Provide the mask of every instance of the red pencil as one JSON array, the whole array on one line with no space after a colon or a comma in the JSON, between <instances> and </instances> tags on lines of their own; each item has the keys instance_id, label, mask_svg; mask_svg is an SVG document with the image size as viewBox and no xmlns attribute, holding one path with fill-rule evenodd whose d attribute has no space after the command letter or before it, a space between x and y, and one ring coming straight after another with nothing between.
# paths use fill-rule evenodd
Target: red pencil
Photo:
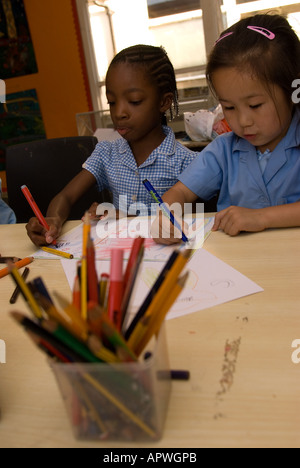
<instances>
[{"instance_id":1,"label":"red pencil","mask_svg":"<svg viewBox=\"0 0 300 468\"><path fill-rule=\"evenodd\" d=\"M108 300L108 315L111 320L120 332L122 319L121 313L123 312L121 310L123 294L124 287L123 276L123 259L124 253L122 249L112 249L111 252L110 280Z\"/></svg>"},{"instance_id":2,"label":"red pencil","mask_svg":"<svg viewBox=\"0 0 300 468\"><path fill-rule=\"evenodd\" d=\"M49 230L49 226L46 221L35 201L27 186L22 184L21 189L22 191L32 209L34 213L38 219L40 224L48 231ZM52 243L52 244L56 244L56 240L55 239Z\"/></svg>"},{"instance_id":3,"label":"red pencil","mask_svg":"<svg viewBox=\"0 0 300 468\"><path fill-rule=\"evenodd\" d=\"M126 281L124 280L124 291L121 309L121 326L122 328L124 323L131 296L133 291L135 282L137 277L138 271L142 261L144 252L144 238L139 237L134 240L132 247L130 256L127 265L126 272L124 278L126 277Z\"/></svg>"},{"instance_id":4,"label":"red pencil","mask_svg":"<svg viewBox=\"0 0 300 468\"><path fill-rule=\"evenodd\" d=\"M80 312L81 304L81 299L80 284L79 277L77 274L74 281L74 283L72 295L72 303Z\"/></svg>"},{"instance_id":5,"label":"red pencil","mask_svg":"<svg viewBox=\"0 0 300 468\"><path fill-rule=\"evenodd\" d=\"M130 277L131 277L132 268L134 268L138 258L145 239L141 237L136 237L133 241L130 254L124 276L124 288L126 288Z\"/></svg>"},{"instance_id":6,"label":"red pencil","mask_svg":"<svg viewBox=\"0 0 300 468\"><path fill-rule=\"evenodd\" d=\"M97 274L95 262L95 254L94 245L92 240L89 235L87 242L86 256L87 260L87 270L88 292L88 300L94 302L98 304L99 302L99 291Z\"/></svg>"}]
</instances>

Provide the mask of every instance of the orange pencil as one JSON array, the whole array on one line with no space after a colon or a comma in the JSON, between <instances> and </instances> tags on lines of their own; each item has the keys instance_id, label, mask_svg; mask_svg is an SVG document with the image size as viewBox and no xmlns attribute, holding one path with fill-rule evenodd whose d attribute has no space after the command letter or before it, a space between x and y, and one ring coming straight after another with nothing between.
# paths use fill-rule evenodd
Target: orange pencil
<instances>
[{"instance_id":1,"label":"orange pencil","mask_svg":"<svg viewBox=\"0 0 300 468\"><path fill-rule=\"evenodd\" d=\"M72 299L72 303L80 312L81 303L81 299L80 284L79 277L80 276L76 275L74 282Z\"/></svg>"},{"instance_id":2,"label":"orange pencil","mask_svg":"<svg viewBox=\"0 0 300 468\"><path fill-rule=\"evenodd\" d=\"M26 257L14 263L13 262L13 267L15 267L18 269L19 269L33 262L34 258L32 257ZM8 268L9 267L6 267L0 270L0 278L4 278L3 277L8 275L10 272Z\"/></svg>"}]
</instances>

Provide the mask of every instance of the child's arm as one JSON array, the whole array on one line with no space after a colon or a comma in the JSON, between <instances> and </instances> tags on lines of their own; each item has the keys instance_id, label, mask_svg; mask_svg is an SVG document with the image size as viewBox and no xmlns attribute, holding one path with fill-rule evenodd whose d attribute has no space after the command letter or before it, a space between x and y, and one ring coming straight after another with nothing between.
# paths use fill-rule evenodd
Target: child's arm
<instances>
[{"instance_id":1,"label":"child's arm","mask_svg":"<svg viewBox=\"0 0 300 468\"><path fill-rule=\"evenodd\" d=\"M84 169L79 173L52 199L49 205L46 216L46 220L49 226L49 231L46 231L44 227L39 224L37 218L31 218L26 226L28 236L29 236L33 243L39 246L51 243L55 239L60 235L63 225L67 218L74 203L91 187L95 184L95 177L89 172Z\"/></svg>"},{"instance_id":2,"label":"child's arm","mask_svg":"<svg viewBox=\"0 0 300 468\"><path fill-rule=\"evenodd\" d=\"M215 231L221 228L227 235L236 236L242 231L257 232L272 228L279 228L300 226L300 202L296 202L294 203L258 209L252 209L234 206L231 206L217 213L215 217L215 221L212 230Z\"/></svg>"},{"instance_id":3,"label":"child's arm","mask_svg":"<svg viewBox=\"0 0 300 468\"><path fill-rule=\"evenodd\" d=\"M154 240L158 243L167 245L182 242L181 233L172 225L167 217L163 215L161 211L159 211L159 216L157 216L153 223L151 227L151 233ZM196 194L191 191L181 182L178 182L162 196L163 201L167 204L170 210L172 211L172 204L180 204L182 208L182 212L184 212L184 203L191 203L198 198ZM176 209L174 215L181 225L184 233L185 228L185 224L178 216L176 217Z\"/></svg>"}]
</instances>

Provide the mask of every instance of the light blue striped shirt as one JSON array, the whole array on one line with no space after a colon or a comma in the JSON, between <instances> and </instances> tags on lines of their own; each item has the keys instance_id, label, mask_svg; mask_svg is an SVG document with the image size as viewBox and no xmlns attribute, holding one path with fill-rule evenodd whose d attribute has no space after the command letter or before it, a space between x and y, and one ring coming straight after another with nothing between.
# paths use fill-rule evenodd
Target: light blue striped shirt
<instances>
[{"instance_id":1,"label":"light blue striped shirt","mask_svg":"<svg viewBox=\"0 0 300 468\"><path fill-rule=\"evenodd\" d=\"M152 198L146 189L143 184L143 180L148 179L161 196L177 182L179 176L195 157L196 153L186 148L175 139L175 135L170 127L164 126L163 129L166 137L160 146L152 152L144 163L138 166L128 143L125 139L120 138L112 142L102 141L97 144L93 152L83 165L84 168L93 174L96 179L98 185L99 191L106 189L111 190L113 197L113 203L116 208L127 212L130 206L134 210L133 214L141 207L140 204L147 207L147 212L140 211L140 214L151 214L151 204L153 209L156 209ZM120 204L120 195L124 202Z\"/></svg>"}]
</instances>

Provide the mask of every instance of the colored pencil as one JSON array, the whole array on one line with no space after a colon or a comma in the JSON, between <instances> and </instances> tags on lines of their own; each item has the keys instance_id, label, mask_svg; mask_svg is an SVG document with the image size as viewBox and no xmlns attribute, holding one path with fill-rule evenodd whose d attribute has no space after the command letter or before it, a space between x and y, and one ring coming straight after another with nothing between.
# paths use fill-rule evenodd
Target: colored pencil
<instances>
[{"instance_id":1,"label":"colored pencil","mask_svg":"<svg viewBox=\"0 0 300 468\"><path fill-rule=\"evenodd\" d=\"M134 240L124 277L124 289L121 306L121 328L126 322L126 316L131 296L133 292L134 286L138 272L140 266L143 259L144 251L144 238L138 238Z\"/></svg>"},{"instance_id":2,"label":"colored pencil","mask_svg":"<svg viewBox=\"0 0 300 468\"><path fill-rule=\"evenodd\" d=\"M173 265L177 258L179 254L179 249L173 251L164 267L158 277L136 314L132 320L126 331L123 333L126 340L128 340L137 324L145 314L153 299L156 294L163 283L167 274Z\"/></svg>"},{"instance_id":3,"label":"colored pencil","mask_svg":"<svg viewBox=\"0 0 300 468\"><path fill-rule=\"evenodd\" d=\"M98 303L99 301L99 290L97 274L95 260L95 252L94 245L92 240L89 235L87 242L87 256L86 254L87 262L87 272L88 294L88 300Z\"/></svg>"},{"instance_id":4,"label":"colored pencil","mask_svg":"<svg viewBox=\"0 0 300 468\"><path fill-rule=\"evenodd\" d=\"M134 268L138 257L142 247L144 245L144 241L145 239L141 237L136 237L133 241L131 249L130 254L125 271L124 276L124 290L125 288L126 290L127 284L131 276L131 272L133 268Z\"/></svg>"},{"instance_id":5,"label":"colored pencil","mask_svg":"<svg viewBox=\"0 0 300 468\"><path fill-rule=\"evenodd\" d=\"M74 307L75 307L80 311L81 302L80 283L78 275L76 275L74 282L73 290L72 295L72 303Z\"/></svg>"},{"instance_id":6,"label":"colored pencil","mask_svg":"<svg viewBox=\"0 0 300 468\"><path fill-rule=\"evenodd\" d=\"M89 308L88 313L88 322L91 328L94 333L101 337L102 341L106 340L115 350L116 354L120 359L122 361L136 361L137 359L135 355L132 351L128 346L124 338L109 318L105 310L98 305L94 303L94 307Z\"/></svg>"},{"instance_id":7,"label":"colored pencil","mask_svg":"<svg viewBox=\"0 0 300 468\"><path fill-rule=\"evenodd\" d=\"M14 268L20 269L21 268L33 262L34 258L32 257L26 257L14 263L13 264ZM6 267L0 270L0 278L2 278L8 275L10 272L8 268L9 267Z\"/></svg>"},{"instance_id":8,"label":"colored pencil","mask_svg":"<svg viewBox=\"0 0 300 468\"><path fill-rule=\"evenodd\" d=\"M10 269L10 273L12 278L17 286L18 286L23 297L29 306L35 317L39 319L42 317L42 312L40 307L38 303L30 290L30 289L23 279L20 273L16 267L14 263L7 267Z\"/></svg>"},{"instance_id":9,"label":"colored pencil","mask_svg":"<svg viewBox=\"0 0 300 468\"><path fill-rule=\"evenodd\" d=\"M146 424L137 416L130 410L118 399L107 389L97 380L94 377L87 373L83 373L82 375L84 379L88 382L97 390L109 401L115 406L123 413L134 423L139 427L151 437L156 438L156 432L150 427Z\"/></svg>"},{"instance_id":10,"label":"colored pencil","mask_svg":"<svg viewBox=\"0 0 300 468\"><path fill-rule=\"evenodd\" d=\"M43 338L39 336L35 333L27 329L26 331L28 335L37 346L50 357L56 359L60 362L67 363L69 363L73 361L67 356L66 356L62 353L50 343Z\"/></svg>"},{"instance_id":11,"label":"colored pencil","mask_svg":"<svg viewBox=\"0 0 300 468\"><path fill-rule=\"evenodd\" d=\"M60 308L54 306L46 300L44 298L40 298L41 302L50 318L52 318L58 322L78 339L84 343L87 339L89 332L86 321L84 321L76 309L71 302L69 302L58 293L54 291L53 294L59 304Z\"/></svg>"},{"instance_id":12,"label":"colored pencil","mask_svg":"<svg viewBox=\"0 0 300 468\"><path fill-rule=\"evenodd\" d=\"M88 362L102 362L105 360L95 356L95 354L83 344L79 341L70 333L60 325L53 320L49 319L45 320L45 319L40 322L43 329L44 329L60 341L66 346L79 355Z\"/></svg>"},{"instance_id":13,"label":"colored pencil","mask_svg":"<svg viewBox=\"0 0 300 468\"><path fill-rule=\"evenodd\" d=\"M110 277L109 293L108 300L108 315L111 320L119 331L121 328L122 319L121 315L122 299L124 290L123 275L123 259L124 251L121 249L111 249Z\"/></svg>"},{"instance_id":14,"label":"colored pencil","mask_svg":"<svg viewBox=\"0 0 300 468\"><path fill-rule=\"evenodd\" d=\"M17 263L16 262L21 260L22 259L18 257L14 257L10 256L12 257L6 256L2 257L0 253L0 263L7 263L7 261L12 261L13 263Z\"/></svg>"},{"instance_id":15,"label":"colored pencil","mask_svg":"<svg viewBox=\"0 0 300 468\"><path fill-rule=\"evenodd\" d=\"M48 253L62 257L70 259L74 258L73 257L73 255L66 252L61 251L57 249L43 246L42 245L41 250L42 250Z\"/></svg>"},{"instance_id":16,"label":"colored pencil","mask_svg":"<svg viewBox=\"0 0 300 468\"><path fill-rule=\"evenodd\" d=\"M165 300L160 307L153 311L152 315L145 316L140 323L139 334L137 341L133 346L133 350L136 355L139 356L152 337L153 336L158 333L163 321L177 298L182 291L184 287L188 277L189 272L187 272L181 277L180 277L172 287L172 291L166 296Z\"/></svg>"},{"instance_id":17,"label":"colored pencil","mask_svg":"<svg viewBox=\"0 0 300 468\"><path fill-rule=\"evenodd\" d=\"M54 336L46 330L44 329L38 324L21 313L14 311L10 313L14 319L27 331L28 330L34 333L41 338L52 345L56 349L65 356L66 356L73 362L87 362L87 360L82 358L82 356L76 352L70 349Z\"/></svg>"},{"instance_id":18,"label":"colored pencil","mask_svg":"<svg viewBox=\"0 0 300 468\"><path fill-rule=\"evenodd\" d=\"M87 260L87 243L90 236L90 217L86 211L84 218L83 228L82 245L81 269L80 278L81 302L81 314L83 319L86 320L87 318L87 307L88 295Z\"/></svg>"},{"instance_id":19,"label":"colored pencil","mask_svg":"<svg viewBox=\"0 0 300 468\"><path fill-rule=\"evenodd\" d=\"M182 228L177 221L174 216L155 189L147 179L146 178L143 182L143 183L145 187L148 191L154 200L158 204L162 211L164 215L166 215L172 224L181 232L182 239L186 244L188 241L188 239L182 230Z\"/></svg>"},{"instance_id":20,"label":"colored pencil","mask_svg":"<svg viewBox=\"0 0 300 468\"><path fill-rule=\"evenodd\" d=\"M151 316L156 310L160 310L163 304L167 297L171 294L172 290L176 283L178 277L186 265L190 255L190 251L186 250L184 251L180 251L178 256L166 276L165 280L150 304L144 316L145 320L149 320ZM140 340L143 333L144 333L145 323L140 320L137 324L129 338L127 342L130 348L135 352L137 344Z\"/></svg>"},{"instance_id":21,"label":"colored pencil","mask_svg":"<svg viewBox=\"0 0 300 468\"><path fill-rule=\"evenodd\" d=\"M9 304L15 304L19 295L21 291L19 286L18 284L14 290L9 302L11 303ZM29 272L30 271L28 267L25 267L25 268L21 276L24 281L27 279Z\"/></svg>"},{"instance_id":22,"label":"colored pencil","mask_svg":"<svg viewBox=\"0 0 300 468\"><path fill-rule=\"evenodd\" d=\"M49 226L41 212L32 195L30 191L26 185L22 185L21 188L22 191L29 204L31 207L39 222L47 231L49 230ZM52 243L52 244L56 244L56 240L55 239Z\"/></svg>"},{"instance_id":23,"label":"colored pencil","mask_svg":"<svg viewBox=\"0 0 300 468\"><path fill-rule=\"evenodd\" d=\"M109 274L105 273L102 273L100 279L100 285L99 304L105 309L107 309L108 294L109 288Z\"/></svg>"}]
</instances>

